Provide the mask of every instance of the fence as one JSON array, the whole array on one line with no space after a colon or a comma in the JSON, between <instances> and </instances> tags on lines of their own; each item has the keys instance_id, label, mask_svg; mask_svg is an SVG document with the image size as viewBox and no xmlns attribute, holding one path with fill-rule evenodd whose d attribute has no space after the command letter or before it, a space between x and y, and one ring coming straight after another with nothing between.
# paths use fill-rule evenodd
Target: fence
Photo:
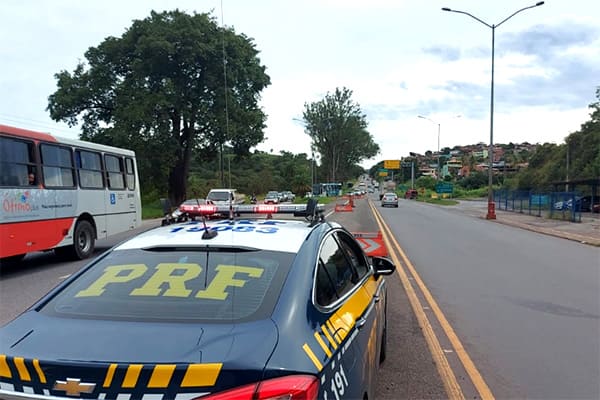
<instances>
[{"instance_id":1,"label":"fence","mask_svg":"<svg viewBox=\"0 0 600 400\"><path fill-rule=\"evenodd\" d=\"M575 192L545 192L523 191L497 190L494 193L494 201L497 209L521 213L554 219L567 220L573 222L581 222L581 196Z\"/></svg>"}]
</instances>

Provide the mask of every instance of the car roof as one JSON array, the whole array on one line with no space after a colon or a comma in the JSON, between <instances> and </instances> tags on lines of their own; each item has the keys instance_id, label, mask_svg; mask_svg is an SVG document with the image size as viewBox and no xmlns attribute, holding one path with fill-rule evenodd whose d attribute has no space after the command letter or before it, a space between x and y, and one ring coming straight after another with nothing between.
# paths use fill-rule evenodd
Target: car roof
<instances>
[{"instance_id":1,"label":"car roof","mask_svg":"<svg viewBox=\"0 0 600 400\"><path fill-rule=\"evenodd\" d=\"M114 250L141 249L154 247L177 246L191 246L241 247L256 248L266 250L288 252L297 252L313 228L306 221L290 219L263 219L211 220L206 221L206 228L217 232L217 236L203 240L204 226L201 221L194 221L158 227L138 235L117 246Z\"/></svg>"}]
</instances>

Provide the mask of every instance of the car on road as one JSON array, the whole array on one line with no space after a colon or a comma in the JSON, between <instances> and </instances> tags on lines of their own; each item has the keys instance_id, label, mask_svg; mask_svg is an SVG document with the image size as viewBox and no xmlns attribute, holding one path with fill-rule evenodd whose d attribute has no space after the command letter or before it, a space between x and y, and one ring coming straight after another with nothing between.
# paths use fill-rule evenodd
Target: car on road
<instances>
[{"instance_id":1,"label":"car on road","mask_svg":"<svg viewBox=\"0 0 600 400\"><path fill-rule=\"evenodd\" d=\"M395 267L388 258L365 254L355 236L337 223L325 220L322 206L312 200L306 205L235 205L239 219L190 221L151 229L113 247L72 275L15 319L0 329L0 398L5 399L174 399L297 399L374 398L379 365L386 357L387 323L387 297L385 276L394 273ZM228 207L208 204L200 207L209 215L221 213Z\"/></svg>"},{"instance_id":2,"label":"car on road","mask_svg":"<svg viewBox=\"0 0 600 400\"><path fill-rule=\"evenodd\" d=\"M235 204L243 204L245 201L245 195L238 193L236 189L226 188L217 188L215 189L211 189L207 195L206 201L212 204L224 205Z\"/></svg>"},{"instance_id":3,"label":"car on road","mask_svg":"<svg viewBox=\"0 0 600 400\"><path fill-rule=\"evenodd\" d=\"M404 198L407 199L417 199L418 195L418 191L415 189L409 189L405 191Z\"/></svg>"},{"instance_id":4,"label":"car on road","mask_svg":"<svg viewBox=\"0 0 600 400\"><path fill-rule=\"evenodd\" d=\"M263 203L266 204L276 204L280 203L280 197L279 192L275 191L269 191L265 197Z\"/></svg>"},{"instance_id":5,"label":"car on road","mask_svg":"<svg viewBox=\"0 0 600 400\"><path fill-rule=\"evenodd\" d=\"M388 193L384 193L382 197L381 198L381 206L383 207L390 206L394 207L398 207L398 201L399 201L398 197L395 193L389 192Z\"/></svg>"},{"instance_id":6,"label":"car on road","mask_svg":"<svg viewBox=\"0 0 600 400\"><path fill-rule=\"evenodd\" d=\"M200 206L208 203L205 199L198 198L189 199L184 201L178 208L175 212L181 214L185 217L194 220L198 217L202 215L200 210Z\"/></svg>"},{"instance_id":7,"label":"car on road","mask_svg":"<svg viewBox=\"0 0 600 400\"><path fill-rule=\"evenodd\" d=\"M283 192L286 199L286 201L288 201L293 202L295 199L295 194L293 192L289 191L285 191Z\"/></svg>"},{"instance_id":8,"label":"car on road","mask_svg":"<svg viewBox=\"0 0 600 400\"><path fill-rule=\"evenodd\" d=\"M600 206L600 196L595 196L587 195L583 196L576 201L576 206L579 205L580 210L583 212L596 212Z\"/></svg>"}]
</instances>

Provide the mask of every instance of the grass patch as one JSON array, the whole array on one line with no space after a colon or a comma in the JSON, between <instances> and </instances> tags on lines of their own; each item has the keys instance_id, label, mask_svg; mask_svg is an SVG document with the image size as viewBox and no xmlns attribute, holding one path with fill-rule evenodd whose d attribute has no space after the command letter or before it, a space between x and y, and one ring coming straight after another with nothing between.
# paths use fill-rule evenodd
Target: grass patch
<instances>
[{"instance_id":1,"label":"grass patch","mask_svg":"<svg viewBox=\"0 0 600 400\"><path fill-rule=\"evenodd\" d=\"M164 217L162 207L159 200L154 201L147 204L142 204L142 219L151 219L160 218Z\"/></svg>"},{"instance_id":2,"label":"grass patch","mask_svg":"<svg viewBox=\"0 0 600 400\"><path fill-rule=\"evenodd\" d=\"M459 201L458 201L454 199L446 199L440 198L436 199L430 198L419 198L416 200L432 204L447 206L451 206L459 204Z\"/></svg>"}]
</instances>

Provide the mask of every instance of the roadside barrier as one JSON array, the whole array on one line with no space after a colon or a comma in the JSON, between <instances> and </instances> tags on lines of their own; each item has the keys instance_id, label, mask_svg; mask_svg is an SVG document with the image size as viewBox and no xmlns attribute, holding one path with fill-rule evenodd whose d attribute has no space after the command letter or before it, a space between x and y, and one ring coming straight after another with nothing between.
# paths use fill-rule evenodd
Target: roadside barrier
<instances>
[{"instance_id":1,"label":"roadside barrier","mask_svg":"<svg viewBox=\"0 0 600 400\"><path fill-rule=\"evenodd\" d=\"M352 196L343 196L342 198L342 202L340 202L336 203L335 208L335 212L352 212L354 207L353 199Z\"/></svg>"},{"instance_id":2,"label":"roadside barrier","mask_svg":"<svg viewBox=\"0 0 600 400\"><path fill-rule=\"evenodd\" d=\"M388 256L387 246L386 248L384 241L381 231L377 232L353 232L354 236L359 243L364 252L369 256Z\"/></svg>"}]
</instances>

